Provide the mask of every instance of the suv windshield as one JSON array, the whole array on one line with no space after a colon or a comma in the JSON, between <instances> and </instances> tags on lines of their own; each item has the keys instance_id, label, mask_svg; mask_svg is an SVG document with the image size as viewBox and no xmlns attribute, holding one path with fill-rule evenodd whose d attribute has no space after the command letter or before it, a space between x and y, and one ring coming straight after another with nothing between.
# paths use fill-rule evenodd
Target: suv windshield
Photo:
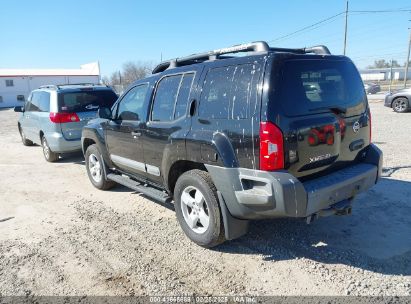
<instances>
[{"instance_id":1,"label":"suv windshield","mask_svg":"<svg viewBox=\"0 0 411 304\"><path fill-rule=\"evenodd\" d=\"M325 112L337 107L341 109L345 116L349 116L358 115L364 112L366 108L366 97L362 81L357 70L350 61L336 60L301 59L303 60L288 60L284 62L279 79L277 94L276 99L281 101L286 115L291 116L307 115L308 113Z\"/></svg>"},{"instance_id":2,"label":"suv windshield","mask_svg":"<svg viewBox=\"0 0 411 304\"><path fill-rule=\"evenodd\" d=\"M58 99L60 112L78 112L97 111L99 107L106 107L110 108L118 98L116 94L110 90L82 90L80 91L75 91L60 93Z\"/></svg>"}]
</instances>

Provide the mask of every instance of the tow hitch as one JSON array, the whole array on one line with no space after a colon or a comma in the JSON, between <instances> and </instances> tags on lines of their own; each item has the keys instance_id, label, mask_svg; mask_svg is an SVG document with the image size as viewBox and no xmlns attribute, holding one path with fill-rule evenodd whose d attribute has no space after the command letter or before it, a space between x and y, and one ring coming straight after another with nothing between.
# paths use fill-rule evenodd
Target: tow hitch
<instances>
[{"instance_id":1,"label":"tow hitch","mask_svg":"<svg viewBox=\"0 0 411 304\"><path fill-rule=\"evenodd\" d=\"M342 201L341 201L333 205L329 206L329 208L323 209L318 212L311 215L306 218L307 225L308 224L309 224L320 217L324 217L334 215L342 216L343 215L350 215L352 212L352 201L351 199L347 199Z\"/></svg>"}]
</instances>

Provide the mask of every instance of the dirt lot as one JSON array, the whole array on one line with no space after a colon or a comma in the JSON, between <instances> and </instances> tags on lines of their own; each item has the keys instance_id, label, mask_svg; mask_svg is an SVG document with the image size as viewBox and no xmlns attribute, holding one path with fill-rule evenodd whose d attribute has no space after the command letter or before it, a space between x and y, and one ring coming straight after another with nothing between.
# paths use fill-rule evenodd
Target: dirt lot
<instances>
[{"instance_id":1,"label":"dirt lot","mask_svg":"<svg viewBox=\"0 0 411 304\"><path fill-rule=\"evenodd\" d=\"M253 222L250 233L240 239L225 244L214 250L207 250L190 243L176 222L174 212L122 187L106 192L96 190L88 180L81 155L72 155L55 164L46 163L40 147L23 147L16 129L17 114L8 109L0 112L0 295L149 295L196 294L231 295L235 294L264 295L411 295L411 113L397 114L373 101L371 105L373 118L373 140L384 152L384 177L380 183L367 193L359 196L355 203L352 216L324 218L307 226L303 221L285 220Z\"/></svg>"}]
</instances>

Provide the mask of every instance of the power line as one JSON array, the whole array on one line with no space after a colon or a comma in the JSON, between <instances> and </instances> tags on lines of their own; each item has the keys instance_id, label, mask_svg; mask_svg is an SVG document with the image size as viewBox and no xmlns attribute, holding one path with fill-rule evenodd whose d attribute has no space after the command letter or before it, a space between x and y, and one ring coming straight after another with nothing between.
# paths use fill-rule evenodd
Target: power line
<instances>
[{"instance_id":1,"label":"power line","mask_svg":"<svg viewBox=\"0 0 411 304\"><path fill-rule=\"evenodd\" d=\"M280 37L274 39L269 41L270 42L274 42L289 37L306 30L314 27L321 24L336 18L346 13L344 12L340 12L340 13L319 21L315 23L298 30Z\"/></svg>"},{"instance_id":2,"label":"power line","mask_svg":"<svg viewBox=\"0 0 411 304\"><path fill-rule=\"evenodd\" d=\"M351 13L359 13L363 14L368 13L386 13L403 12L411 12L411 10L409 9L394 9L390 10L352 10L348 12Z\"/></svg>"},{"instance_id":3,"label":"power line","mask_svg":"<svg viewBox=\"0 0 411 304\"><path fill-rule=\"evenodd\" d=\"M390 9L388 10L354 10L344 11L312 24L285 35L273 39L268 41L269 42L275 42L295 35L296 34L309 30L312 30L318 28L318 25L324 24L325 22L333 20L347 13L348 15L352 13L363 14L367 14L388 13L398 13L411 12L411 9Z\"/></svg>"}]
</instances>

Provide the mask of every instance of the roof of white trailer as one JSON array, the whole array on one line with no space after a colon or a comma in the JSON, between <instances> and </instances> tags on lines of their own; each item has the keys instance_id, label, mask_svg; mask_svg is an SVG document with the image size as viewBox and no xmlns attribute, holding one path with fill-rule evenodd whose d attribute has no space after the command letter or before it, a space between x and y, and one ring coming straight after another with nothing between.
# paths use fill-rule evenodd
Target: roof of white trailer
<instances>
[{"instance_id":1,"label":"roof of white trailer","mask_svg":"<svg viewBox=\"0 0 411 304\"><path fill-rule=\"evenodd\" d=\"M99 64L100 63L96 62L85 64L80 66L80 69L0 69L0 77L4 77L9 76L7 77L26 76L99 76L100 74Z\"/></svg>"}]
</instances>

